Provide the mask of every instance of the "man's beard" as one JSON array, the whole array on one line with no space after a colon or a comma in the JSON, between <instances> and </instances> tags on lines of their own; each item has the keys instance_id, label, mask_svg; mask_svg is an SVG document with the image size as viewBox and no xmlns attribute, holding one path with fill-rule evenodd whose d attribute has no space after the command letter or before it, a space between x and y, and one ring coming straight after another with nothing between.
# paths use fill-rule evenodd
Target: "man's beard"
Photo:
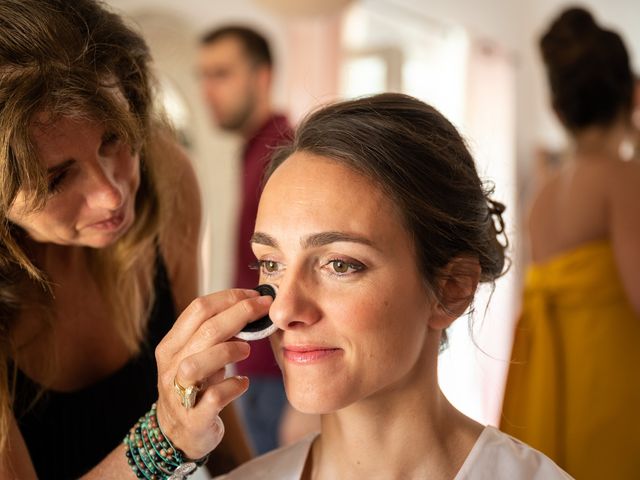
<instances>
[{"instance_id":1,"label":"man's beard","mask_svg":"<svg viewBox=\"0 0 640 480\"><path fill-rule=\"evenodd\" d=\"M247 92L244 102L230 115L225 119L219 119L219 126L224 130L234 132L244 129L255 108L255 95L251 92Z\"/></svg>"}]
</instances>

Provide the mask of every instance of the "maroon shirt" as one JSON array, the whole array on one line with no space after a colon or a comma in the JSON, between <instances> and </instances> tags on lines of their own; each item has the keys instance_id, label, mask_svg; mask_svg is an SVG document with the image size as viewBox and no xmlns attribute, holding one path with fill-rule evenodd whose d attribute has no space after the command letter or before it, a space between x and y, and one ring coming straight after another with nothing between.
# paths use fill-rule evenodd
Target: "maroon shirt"
<instances>
[{"instance_id":1,"label":"maroon shirt","mask_svg":"<svg viewBox=\"0 0 640 480\"><path fill-rule=\"evenodd\" d=\"M282 115L272 115L254 136L246 143L243 154L242 177L242 198L236 245L236 259L234 281L234 286L240 288L252 288L258 285L259 272L248 268L256 259L251 249L250 240L253 235L262 183L263 172L275 148L292 138L292 130L286 118ZM281 376L281 372L275 361L268 338L251 342L251 354L248 359L236 365L239 374L249 376Z\"/></svg>"}]
</instances>

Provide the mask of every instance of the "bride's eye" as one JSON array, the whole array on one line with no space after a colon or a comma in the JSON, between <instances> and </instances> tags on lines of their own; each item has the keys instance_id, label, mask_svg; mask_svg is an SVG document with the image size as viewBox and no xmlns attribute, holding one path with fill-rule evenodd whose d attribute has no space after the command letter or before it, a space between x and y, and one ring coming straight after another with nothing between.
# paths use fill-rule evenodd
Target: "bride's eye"
<instances>
[{"instance_id":1,"label":"bride's eye","mask_svg":"<svg viewBox=\"0 0 640 480\"><path fill-rule=\"evenodd\" d=\"M325 265L330 269L330 273L340 276L348 275L354 273L361 271L366 267L358 262L342 259L332 259Z\"/></svg>"},{"instance_id":2,"label":"bride's eye","mask_svg":"<svg viewBox=\"0 0 640 480\"><path fill-rule=\"evenodd\" d=\"M283 266L278 262L271 260L258 260L249 265L249 268L256 270L260 270L260 273L266 276L278 274L282 270Z\"/></svg>"}]
</instances>

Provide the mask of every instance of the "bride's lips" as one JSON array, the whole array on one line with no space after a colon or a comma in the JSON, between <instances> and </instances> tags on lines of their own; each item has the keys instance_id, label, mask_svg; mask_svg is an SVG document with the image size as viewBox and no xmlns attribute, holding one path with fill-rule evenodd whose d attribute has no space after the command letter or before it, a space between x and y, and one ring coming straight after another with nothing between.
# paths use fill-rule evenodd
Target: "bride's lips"
<instances>
[{"instance_id":1,"label":"bride's lips","mask_svg":"<svg viewBox=\"0 0 640 480\"><path fill-rule=\"evenodd\" d=\"M283 355L285 359L293 363L300 364L305 364L317 362L333 357L341 353L342 349L325 346L307 345L287 345L283 347Z\"/></svg>"}]
</instances>

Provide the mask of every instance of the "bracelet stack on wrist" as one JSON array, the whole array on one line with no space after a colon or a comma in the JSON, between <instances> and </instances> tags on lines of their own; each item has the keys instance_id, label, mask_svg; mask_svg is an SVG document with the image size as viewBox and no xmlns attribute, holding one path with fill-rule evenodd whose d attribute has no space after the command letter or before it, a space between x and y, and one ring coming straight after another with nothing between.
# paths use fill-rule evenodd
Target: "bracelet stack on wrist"
<instances>
[{"instance_id":1,"label":"bracelet stack on wrist","mask_svg":"<svg viewBox=\"0 0 640 480\"><path fill-rule=\"evenodd\" d=\"M190 460L178 449L170 441L163 433L158 423L156 413L156 404L154 403L149 412L136 423L123 440L128 463L137 477L149 480L183 480L207 461L208 455L198 460Z\"/></svg>"}]
</instances>

